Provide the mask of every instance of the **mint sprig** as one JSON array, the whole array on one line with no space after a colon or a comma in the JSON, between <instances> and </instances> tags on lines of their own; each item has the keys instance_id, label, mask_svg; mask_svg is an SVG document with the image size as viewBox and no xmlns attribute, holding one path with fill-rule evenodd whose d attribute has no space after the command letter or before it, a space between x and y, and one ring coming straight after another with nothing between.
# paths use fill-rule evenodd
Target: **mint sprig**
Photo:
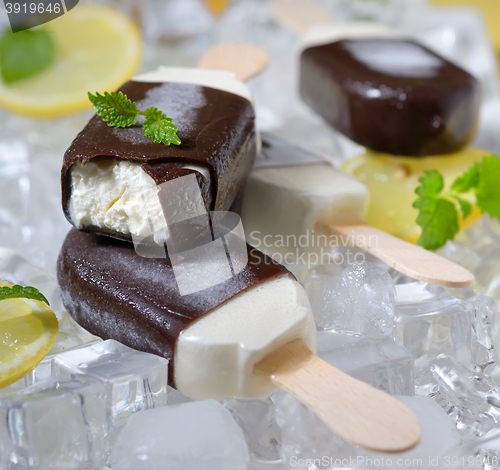
<instances>
[{"instance_id":1,"label":"mint sprig","mask_svg":"<svg viewBox=\"0 0 500 470\"><path fill-rule=\"evenodd\" d=\"M481 162L477 162L462 175L454 181L449 191L444 192L444 178L437 170L426 170L419 180L421 184L415 191L419 198L412 205L420 211L416 221L423 231L417 243L427 249L435 250L443 246L447 240L453 240L459 229L459 214L464 220L471 214L473 205L468 199L475 199L475 203L482 211L500 219L500 157L494 155L484 157ZM466 199L461 196L466 194L470 197Z\"/></svg>"},{"instance_id":2,"label":"mint sprig","mask_svg":"<svg viewBox=\"0 0 500 470\"><path fill-rule=\"evenodd\" d=\"M3 81L8 84L24 79L32 77L42 72L50 66L55 61L56 46L52 35L45 30L41 28L36 30L26 30L15 33L8 31L3 34L0 39L0 70Z\"/></svg>"},{"instance_id":3,"label":"mint sprig","mask_svg":"<svg viewBox=\"0 0 500 470\"><path fill-rule=\"evenodd\" d=\"M176 133L178 129L172 122L172 119L167 117L163 112L154 107L150 107L144 111L146 118L143 124L145 135L151 138L155 142L163 143L166 145L174 144L178 146L181 142Z\"/></svg>"},{"instance_id":4,"label":"mint sprig","mask_svg":"<svg viewBox=\"0 0 500 470\"><path fill-rule=\"evenodd\" d=\"M419 210L419 214L416 221L418 225L422 227L422 233L418 241L418 244L430 250L434 250L444 245L448 239L453 239L458 231L458 215L457 210L454 204L446 199L438 197L444 186L444 181L442 176L437 170L426 170L424 176L419 179L421 185L415 190L419 197L412 206Z\"/></svg>"},{"instance_id":5,"label":"mint sprig","mask_svg":"<svg viewBox=\"0 0 500 470\"><path fill-rule=\"evenodd\" d=\"M143 111L139 111L135 102L131 101L126 95L121 92L104 92L104 96L97 92L95 96L89 92L88 96L93 105L97 115L103 119L110 127L118 127L122 128L131 126L137 123L138 116L142 115L146 117L143 123L144 133L156 143L161 143L168 146L171 144L180 145L181 141L177 135L178 128L173 124L172 119L167 117L162 111L155 107L150 107Z\"/></svg>"},{"instance_id":6,"label":"mint sprig","mask_svg":"<svg viewBox=\"0 0 500 470\"><path fill-rule=\"evenodd\" d=\"M135 124L139 115L139 111L135 103L130 100L122 92L114 93L104 92L104 96L97 92L93 96L89 91L88 97L97 113L110 127L128 127Z\"/></svg>"},{"instance_id":7,"label":"mint sprig","mask_svg":"<svg viewBox=\"0 0 500 470\"><path fill-rule=\"evenodd\" d=\"M50 306L48 301L43 294L39 292L39 290L33 287L24 287L19 285L15 285L11 287L5 287L7 286L0 287L0 301L2 300L14 298L23 298L36 300L44 302L49 306Z\"/></svg>"}]
</instances>

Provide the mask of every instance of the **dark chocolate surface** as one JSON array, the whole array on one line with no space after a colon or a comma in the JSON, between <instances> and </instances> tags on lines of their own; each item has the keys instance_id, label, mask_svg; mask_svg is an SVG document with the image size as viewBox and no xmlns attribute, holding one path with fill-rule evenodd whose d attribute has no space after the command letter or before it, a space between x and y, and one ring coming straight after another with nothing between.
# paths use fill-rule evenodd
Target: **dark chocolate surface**
<instances>
[{"instance_id":1,"label":"dark chocolate surface","mask_svg":"<svg viewBox=\"0 0 500 470\"><path fill-rule=\"evenodd\" d=\"M163 259L144 258L136 255L133 244L72 229L65 239L57 262L57 276L64 305L69 313L82 327L104 339L114 339L135 349L159 355L170 360L169 379L173 386L173 356L176 340L181 331L194 321L240 292L268 279L289 275L288 270L257 250L249 247L249 262L245 269L232 278L211 288L184 296L180 295L170 261Z\"/></svg>"},{"instance_id":2,"label":"dark chocolate surface","mask_svg":"<svg viewBox=\"0 0 500 470\"><path fill-rule=\"evenodd\" d=\"M363 39L359 40L344 40L305 49L301 55L300 94L304 101L336 129L356 142L374 150L399 155L420 156L456 152L473 138L477 124L481 93L479 82L468 73L415 42L408 40L386 39Z\"/></svg>"},{"instance_id":3,"label":"dark chocolate surface","mask_svg":"<svg viewBox=\"0 0 500 470\"><path fill-rule=\"evenodd\" d=\"M144 170L159 184L195 172L201 187L208 210L228 210L235 198L253 164L256 154L256 138L253 105L243 97L222 91L197 85L171 82L165 83L148 83L131 81L119 88L142 110L150 106L156 106L167 114L178 128L178 135L182 142L180 146L159 144L146 137L140 125L128 128L110 128L99 116L94 116L75 139L65 154L62 170L62 200L64 213L70 222L69 201L71 194L71 182L69 168L78 161L84 164L94 158L117 158L142 162ZM182 168L180 164L199 164L208 167L212 178L211 187L202 175L194 170ZM86 227L90 231L104 232L95 227Z\"/></svg>"}]
</instances>

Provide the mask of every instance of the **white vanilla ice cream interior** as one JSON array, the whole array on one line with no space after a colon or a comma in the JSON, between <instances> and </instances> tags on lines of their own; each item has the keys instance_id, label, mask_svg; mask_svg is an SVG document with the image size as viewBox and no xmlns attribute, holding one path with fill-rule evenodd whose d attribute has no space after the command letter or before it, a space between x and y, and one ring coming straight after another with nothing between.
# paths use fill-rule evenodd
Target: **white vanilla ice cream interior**
<instances>
[{"instance_id":1,"label":"white vanilla ice cream interior","mask_svg":"<svg viewBox=\"0 0 500 470\"><path fill-rule=\"evenodd\" d=\"M196 399L236 397L250 399L267 397L275 388L269 380L253 373L254 365L275 350L288 342L297 338L303 338L311 350L316 351L316 330L310 305L304 289L299 283L290 277L286 276L266 281L242 292L199 319L181 332L176 344L174 356L175 385L182 393L191 398Z\"/></svg>"},{"instance_id":2,"label":"white vanilla ice cream interior","mask_svg":"<svg viewBox=\"0 0 500 470\"><path fill-rule=\"evenodd\" d=\"M369 194L367 188L348 174L336 169L327 162L310 164L253 169L246 184L242 206L242 219L248 243L269 254L281 253L283 256L293 251L292 243L298 243L300 236L311 236L319 222L327 222L342 214L350 213L362 221L369 202Z\"/></svg>"},{"instance_id":3,"label":"white vanilla ice cream interior","mask_svg":"<svg viewBox=\"0 0 500 470\"><path fill-rule=\"evenodd\" d=\"M75 227L80 229L90 225L108 232L121 234L126 237L135 236L139 238L151 234L151 227L155 232L155 238L159 236L159 230L163 229L161 239L168 235L154 180L142 170L141 163L117 159L102 159L98 161L91 160L83 166L78 162L71 167L71 194L69 204L70 217ZM175 82L190 83L217 89L239 95L253 103L251 92L245 84L236 78L233 73L224 71L192 68L161 67L155 71L136 76L131 80L146 82ZM184 168L192 169L203 174L210 184L210 172L206 166L185 164Z\"/></svg>"}]
</instances>

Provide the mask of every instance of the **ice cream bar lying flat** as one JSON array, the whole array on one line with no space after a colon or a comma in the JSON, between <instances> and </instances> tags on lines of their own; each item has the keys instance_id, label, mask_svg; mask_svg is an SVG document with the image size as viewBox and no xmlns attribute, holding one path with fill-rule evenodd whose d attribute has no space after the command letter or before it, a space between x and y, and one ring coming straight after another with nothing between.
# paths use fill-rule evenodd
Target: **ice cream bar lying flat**
<instances>
[{"instance_id":1,"label":"ice cream bar lying flat","mask_svg":"<svg viewBox=\"0 0 500 470\"><path fill-rule=\"evenodd\" d=\"M331 26L311 32L311 37L306 37L300 60L300 93L303 100L333 127L354 141L371 149L397 155L420 156L456 152L471 140L476 130L481 94L479 83L473 76L415 41L400 37L395 33L361 25L339 27Z\"/></svg>"},{"instance_id":2,"label":"ice cream bar lying flat","mask_svg":"<svg viewBox=\"0 0 500 470\"><path fill-rule=\"evenodd\" d=\"M94 116L65 153L62 171L62 202L65 215L76 228L131 241L133 235L140 236L149 230L149 223L164 225L162 209L157 197L149 196L150 200L144 202L144 194L154 194L149 189L178 177L195 174L200 185L207 210L226 211L231 205L253 163L259 143L255 128L252 98L249 89L230 72L197 69L163 67L156 71L138 76L119 89L142 110L150 106L157 107L173 120L178 129L177 133L182 143L168 146L154 142L146 136L140 126L125 128L110 128L99 116ZM148 214L143 208L148 205Z\"/></svg>"},{"instance_id":3,"label":"ice cream bar lying flat","mask_svg":"<svg viewBox=\"0 0 500 470\"><path fill-rule=\"evenodd\" d=\"M111 338L136 349L156 354L170 360L170 384L176 386L184 394L194 399L235 397L250 398L266 397L274 388L271 383L253 373L254 365L274 350L296 338L303 338L311 350L316 349L316 335L313 317L305 291L286 269L255 249L249 251L247 265L240 273L228 280L207 289L184 296L180 295L170 260L146 258L137 255L132 244L72 229L64 242L58 261L58 280L64 305L72 317L87 330L105 339ZM200 260L200 273L205 269Z\"/></svg>"},{"instance_id":4,"label":"ice cream bar lying flat","mask_svg":"<svg viewBox=\"0 0 500 470\"><path fill-rule=\"evenodd\" d=\"M456 286L464 287L472 285L475 277L464 268L420 247L408 243L364 223L364 214L368 201L368 191L364 185L347 174L335 168L304 149L296 147L270 134L263 134L262 139L263 144L262 157L257 159L244 190L241 214L248 242L272 256L289 264L296 262L293 257L312 250L322 248L322 252L318 257L308 258L316 263L323 261L333 245L343 244L359 246L401 272L416 279L449 287ZM299 265L297 273L300 279L302 269ZM304 268L309 265L302 260Z\"/></svg>"}]
</instances>

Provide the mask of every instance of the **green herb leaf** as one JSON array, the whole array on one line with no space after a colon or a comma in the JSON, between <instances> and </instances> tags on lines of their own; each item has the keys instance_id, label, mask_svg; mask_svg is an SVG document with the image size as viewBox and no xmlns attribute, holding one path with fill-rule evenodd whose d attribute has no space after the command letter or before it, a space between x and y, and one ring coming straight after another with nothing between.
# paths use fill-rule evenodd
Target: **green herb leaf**
<instances>
[{"instance_id":1,"label":"green herb leaf","mask_svg":"<svg viewBox=\"0 0 500 470\"><path fill-rule=\"evenodd\" d=\"M135 103L130 100L121 92L116 93L111 91L111 93L105 92L103 96L97 92L93 96L89 91L88 95L89 99L93 104L97 114L99 116L111 127L127 127L136 123L139 111Z\"/></svg>"},{"instance_id":2,"label":"green herb leaf","mask_svg":"<svg viewBox=\"0 0 500 470\"><path fill-rule=\"evenodd\" d=\"M435 250L443 246L447 240L452 240L458 232L459 228L458 223L458 214L455 205L451 202L443 198L427 197L422 197L416 200L413 206L420 210L416 223L422 227L422 233L418 241L418 244L429 250Z\"/></svg>"},{"instance_id":3,"label":"green herb leaf","mask_svg":"<svg viewBox=\"0 0 500 470\"><path fill-rule=\"evenodd\" d=\"M479 181L476 188L477 205L481 208L482 212L487 212L492 216L500 219L500 158L495 155L484 158L480 165L479 174Z\"/></svg>"},{"instance_id":4,"label":"green herb leaf","mask_svg":"<svg viewBox=\"0 0 500 470\"><path fill-rule=\"evenodd\" d=\"M457 199L460 205L464 221L471 213L472 211L472 204L467 201L461 198L457 198L459 197L455 198Z\"/></svg>"},{"instance_id":5,"label":"green herb leaf","mask_svg":"<svg viewBox=\"0 0 500 470\"><path fill-rule=\"evenodd\" d=\"M428 249L436 249L443 245L448 240L452 240L458 231L458 207L461 212L464 220L472 213L473 203L456 195L474 191L476 198L476 204L482 211L500 219L500 157L493 155L484 157L482 161L474 164L460 177L455 180L450 191L438 198L444 187L444 181L442 175L436 170L424 171L425 175L419 179L421 184L415 191L419 197L413 205L419 212L416 223L422 227L422 233L418 243Z\"/></svg>"},{"instance_id":6,"label":"green herb leaf","mask_svg":"<svg viewBox=\"0 0 500 470\"><path fill-rule=\"evenodd\" d=\"M422 228L422 233L417 243L427 249L436 250L445 244L448 239L453 239L458 231L458 214L455 205L451 202L445 199L437 197L443 189L444 185L444 180L442 175L436 170L426 170L423 175L418 181L422 184L414 191L420 196L412 205L420 211L416 221L418 225Z\"/></svg>"},{"instance_id":7,"label":"green herb leaf","mask_svg":"<svg viewBox=\"0 0 500 470\"><path fill-rule=\"evenodd\" d=\"M46 69L54 62L55 58L56 46L53 37L45 29L39 29L35 30L27 30L14 33L7 31L0 39L0 69L3 80L7 83L10 83L37 75Z\"/></svg>"},{"instance_id":8,"label":"green herb leaf","mask_svg":"<svg viewBox=\"0 0 500 470\"><path fill-rule=\"evenodd\" d=\"M444 181L442 175L436 170L424 170L424 176L418 179L422 186L418 187L415 192L421 197L430 197L438 195L442 190L444 186Z\"/></svg>"},{"instance_id":9,"label":"green herb leaf","mask_svg":"<svg viewBox=\"0 0 500 470\"><path fill-rule=\"evenodd\" d=\"M135 103L130 100L122 92L112 93L105 92L104 96L97 93L94 95L89 92L88 96L93 105L98 115L111 127L128 127L136 123L139 115L146 115L143 125L145 135L151 138L154 142L161 143L168 146L171 144L179 145L182 143L176 133L178 129L166 115L156 107L147 108L144 112L139 111Z\"/></svg>"},{"instance_id":10,"label":"green herb leaf","mask_svg":"<svg viewBox=\"0 0 500 470\"><path fill-rule=\"evenodd\" d=\"M477 162L462 176L457 178L454 182L452 186L452 190L461 193L468 192L472 188L477 186L479 181L480 171L479 172L480 166Z\"/></svg>"},{"instance_id":11,"label":"green herb leaf","mask_svg":"<svg viewBox=\"0 0 500 470\"><path fill-rule=\"evenodd\" d=\"M172 119L167 117L162 111L155 107L151 107L146 109L144 113L146 118L143 124L145 135L151 138L155 142L164 144L168 146L171 144L179 145L181 142L176 133L178 129L172 122Z\"/></svg>"},{"instance_id":12,"label":"green herb leaf","mask_svg":"<svg viewBox=\"0 0 500 470\"><path fill-rule=\"evenodd\" d=\"M0 301L5 299L16 298L22 298L38 300L44 302L50 306L48 301L43 294L39 292L39 290L33 287L24 287L19 285L15 285L11 287L0 287Z\"/></svg>"}]
</instances>

